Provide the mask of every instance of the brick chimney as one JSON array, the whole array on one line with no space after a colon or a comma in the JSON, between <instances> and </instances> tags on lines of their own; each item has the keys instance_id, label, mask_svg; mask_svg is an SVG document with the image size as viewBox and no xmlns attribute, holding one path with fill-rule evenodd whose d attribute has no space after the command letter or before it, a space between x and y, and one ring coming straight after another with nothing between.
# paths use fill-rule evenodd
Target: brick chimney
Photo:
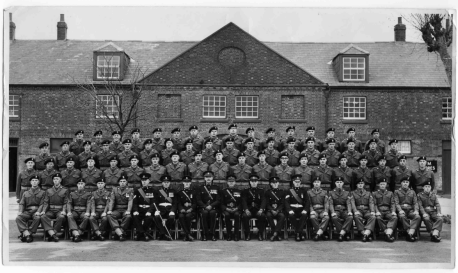
<instances>
[{"instance_id":1,"label":"brick chimney","mask_svg":"<svg viewBox=\"0 0 458 273\"><path fill-rule=\"evenodd\" d=\"M15 40L15 32L16 26L14 22L12 20L12 13L9 13L10 21L10 40Z\"/></svg>"},{"instance_id":2,"label":"brick chimney","mask_svg":"<svg viewBox=\"0 0 458 273\"><path fill-rule=\"evenodd\" d=\"M57 40L66 40L67 38L67 25L64 20L64 14L60 14L60 22L57 23Z\"/></svg>"},{"instance_id":3,"label":"brick chimney","mask_svg":"<svg viewBox=\"0 0 458 273\"><path fill-rule=\"evenodd\" d=\"M406 38L406 27L403 23L402 25L402 17L398 17L398 24L394 26L395 41L398 42L405 42Z\"/></svg>"}]
</instances>

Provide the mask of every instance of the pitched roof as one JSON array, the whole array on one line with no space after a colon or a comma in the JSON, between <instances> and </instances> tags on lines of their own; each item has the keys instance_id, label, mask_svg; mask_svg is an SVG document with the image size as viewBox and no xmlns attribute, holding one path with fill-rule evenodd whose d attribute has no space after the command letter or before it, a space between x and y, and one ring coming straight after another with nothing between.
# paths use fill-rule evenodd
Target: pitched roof
<instances>
[{"instance_id":1,"label":"pitched roof","mask_svg":"<svg viewBox=\"0 0 458 273\"><path fill-rule=\"evenodd\" d=\"M359 47L352 44L351 44L339 52L341 54L368 54L370 53L364 50Z\"/></svg>"}]
</instances>

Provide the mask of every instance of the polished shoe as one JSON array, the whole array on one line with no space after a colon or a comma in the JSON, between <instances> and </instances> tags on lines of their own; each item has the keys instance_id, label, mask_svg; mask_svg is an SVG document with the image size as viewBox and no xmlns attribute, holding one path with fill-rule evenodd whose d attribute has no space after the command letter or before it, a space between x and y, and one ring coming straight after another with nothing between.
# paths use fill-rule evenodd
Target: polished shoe
<instances>
[{"instance_id":1,"label":"polished shoe","mask_svg":"<svg viewBox=\"0 0 458 273\"><path fill-rule=\"evenodd\" d=\"M76 242L81 242L82 240L80 236L78 235L77 235L73 237L73 241Z\"/></svg>"},{"instance_id":2,"label":"polished shoe","mask_svg":"<svg viewBox=\"0 0 458 273\"><path fill-rule=\"evenodd\" d=\"M26 242L29 243L33 242L33 238L32 235L27 235L26 238Z\"/></svg>"},{"instance_id":3,"label":"polished shoe","mask_svg":"<svg viewBox=\"0 0 458 273\"><path fill-rule=\"evenodd\" d=\"M313 239L315 241L319 241L321 239L321 235L320 234L316 234Z\"/></svg>"},{"instance_id":4,"label":"polished shoe","mask_svg":"<svg viewBox=\"0 0 458 273\"><path fill-rule=\"evenodd\" d=\"M250 233L246 233L248 234L245 234L245 241L250 241L251 240L251 236Z\"/></svg>"},{"instance_id":5,"label":"polished shoe","mask_svg":"<svg viewBox=\"0 0 458 273\"><path fill-rule=\"evenodd\" d=\"M119 235L119 241L125 241L126 239L125 235L123 234L121 235Z\"/></svg>"},{"instance_id":6,"label":"polished shoe","mask_svg":"<svg viewBox=\"0 0 458 273\"><path fill-rule=\"evenodd\" d=\"M150 238L149 237L146 233L143 233L144 240L145 242L149 242Z\"/></svg>"},{"instance_id":7,"label":"polished shoe","mask_svg":"<svg viewBox=\"0 0 458 273\"><path fill-rule=\"evenodd\" d=\"M270 241L274 241L278 239L278 235L277 232L274 232L272 236L270 237Z\"/></svg>"},{"instance_id":8,"label":"polished shoe","mask_svg":"<svg viewBox=\"0 0 458 273\"><path fill-rule=\"evenodd\" d=\"M441 237L440 237L437 235L432 235L431 240L433 242L440 242L441 241Z\"/></svg>"},{"instance_id":9,"label":"polished shoe","mask_svg":"<svg viewBox=\"0 0 458 273\"><path fill-rule=\"evenodd\" d=\"M98 237L97 234L93 233L90 238L91 241L93 241L97 240Z\"/></svg>"},{"instance_id":10,"label":"polished shoe","mask_svg":"<svg viewBox=\"0 0 458 273\"><path fill-rule=\"evenodd\" d=\"M391 243L395 241L395 240L394 236L386 234L385 241L387 242L391 242Z\"/></svg>"},{"instance_id":11,"label":"polished shoe","mask_svg":"<svg viewBox=\"0 0 458 273\"><path fill-rule=\"evenodd\" d=\"M194 242L194 239L189 233L187 236L188 241L192 242L193 240Z\"/></svg>"},{"instance_id":12,"label":"polished shoe","mask_svg":"<svg viewBox=\"0 0 458 273\"><path fill-rule=\"evenodd\" d=\"M258 234L258 241L263 241L264 240L263 235L260 231Z\"/></svg>"},{"instance_id":13,"label":"polished shoe","mask_svg":"<svg viewBox=\"0 0 458 273\"><path fill-rule=\"evenodd\" d=\"M295 240L299 242L300 240L301 242L301 237L299 233L296 233Z\"/></svg>"},{"instance_id":14,"label":"polished shoe","mask_svg":"<svg viewBox=\"0 0 458 273\"><path fill-rule=\"evenodd\" d=\"M415 237L411 234L407 234L406 239L406 241L413 242L415 242Z\"/></svg>"},{"instance_id":15,"label":"polished shoe","mask_svg":"<svg viewBox=\"0 0 458 273\"><path fill-rule=\"evenodd\" d=\"M207 238L205 234L203 235L202 236L201 241L207 241Z\"/></svg>"},{"instance_id":16,"label":"polished shoe","mask_svg":"<svg viewBox=\"0 0 458 273\"><path fill-rule=\"evenodd\" d=\"M26 236L23 236L22 232L18 237L18 240L19 238L22 242L26 242Z\"/></svg>"},{"instance_id":17,"label":"polished shoe","mask_svg":"<svg viewBox=\"0 0 458 273\"><path fill-rule=\"evenodd\" d=\"M364 236L363 234L362 242L367 242L369 240L369 236L365 234Z\"/></svg>"},{"instance_id":18,"label":"polished shoe","mask_svg":"<svg viewBox=\"0 0 458 273\"><path fill-rule=\"evenodd\" d=\"M59 242L59 237L55 234L54 234L51 236L52 240L52 241L57 242Z\"/></svg>"},{"instance_id":19,"label":"polished shoe","mask_svg":"<svg viewBox=\"0 0 458 273\"><path fill-rule=\"evenodd\" d=\"M368 237L368 242L372 242L373 240L373 234L371 233Z\"/></svg>"},{"instance_id":20,"label":"polished shoe","mask_svg":"<svg viewBox=\"0 0 458 273\"><path fill-rule=\"evenodd\" d=\"M338 238L338 242L343 242L344 240L345 235L344 237L344 235L340 234Z\"/></svg>"},{"instance_id":21,"label":"polished shoe","mask_svg":"<svg viewBox=\"0 0 458 273\"><path fill-rule=\"evenodd\" d=\"M217 241L217 239L215 235L212 235L212 241Z\"/></svg>"},{"instance_id":22,"label":"polished shoe","mask_svg":"<svg viewBox=\"0 0 458 273\"><path fill-rule=\"evenodd\" d=\"M239 241L239 234L237 234L239 233L235 234L233 240L235 241Z\"/></svg>"},{"instance_id":23,"label":"polished shoe","mask_svg":"<svg viewBox=\"0 0 458 273\"><path fill-rule=\"evenodd\" d=\"M105 241L105 237L103 236L101 235L103 234L96 235L97 237L96 238L100 241Z\"/></svg>"},{"instance_id":24,"label":"polished shoe","mask_svg":"<svg viewBox=\"0 0 458 273\"><path fill-rule=\"evenodd\" d=\"M234 235L232 235L229 233L228 232L226 240L229 241L231 241L233 236Z\"/></svg>"}]
</instances>

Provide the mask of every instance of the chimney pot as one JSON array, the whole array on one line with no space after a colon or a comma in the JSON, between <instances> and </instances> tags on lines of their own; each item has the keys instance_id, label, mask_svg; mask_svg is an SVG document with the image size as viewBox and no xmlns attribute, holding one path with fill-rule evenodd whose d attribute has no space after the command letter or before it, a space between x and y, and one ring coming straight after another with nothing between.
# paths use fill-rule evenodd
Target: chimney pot
<instances>
[{"instance_id":1,"label":"chimney pot","mask_svg":"<svg viewBox=\"0 0 458 273\"><path fill-rule=\"evenodd\" d=\"M10 40L15 40L15 31L16 27L14 22L12 20L12 13L9 13L10 21Z\"/></svg>"},{"instance_id":2,"label":"chimney pot","mask_svg":"<svg viewBox=\"0 0 458 273\"><path fill-rule=\"evenodd\" d=\"M57 23L57 40L66 40L67 38L67 25L65 21L64 20L64 14L60 14L60 22Z\"/></svg>"},{"instance_id":3,"label":"chimney pot","mask_svg":"<svg viewBox=\"0 0 458 273\"><path fill-rule=\"evenodd\" d=\"M403 23L402 25L402 17L398 17L398 24L394 26L394 31L395 41L398 42L405 42L406 38L406 27Z\"/></svg>"},{"instance_id":4,"label":"chimney pot","mask_svg":"<svg viewBox=\"0 0 458 273\"><path fill-rule=\"evenodd\" d=\"M64 14L60 14L60 21L62 22L66 21L64 19Z\"/></svg>"}]
</instances>

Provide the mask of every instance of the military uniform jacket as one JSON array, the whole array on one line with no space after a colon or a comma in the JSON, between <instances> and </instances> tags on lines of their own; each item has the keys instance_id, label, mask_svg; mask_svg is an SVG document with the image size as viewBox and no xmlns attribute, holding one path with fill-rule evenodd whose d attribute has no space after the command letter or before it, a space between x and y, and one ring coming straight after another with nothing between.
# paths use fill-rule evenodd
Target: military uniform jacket
<instances>
[{"instance_id":1,"label":"military uniform jacket","mask_svg":"<svg viewBox=\"0 0 458 273\"><path fill-rule=\"evenodd\" d=\"M308 214L310 207L310 198L308 194L306 189L302 188L295 188L295 187L285 191L285 211L288 212L292 210L305 210ZM296 199L293 194L293 190L295 192L297 196L301 199L301 202ZM297 205L302 205L302 207L297 207Z\"/></svg>"},{"instance_id":2,"label":"military uniform jacket","mask_svg":"<svg viewBox=\"0 0 458 273\"><path fill-rule=\"evenodd\" d=\"M352 188L355 189L356 189L356 184L362 177L366 183L365 185L365 189L370 191L374 190L375 186L375 184L373 180L372 170L366 167L367 168L363 168L359 167L353 170L353 179L352 184L353 184ZM368 183L371 185L370 186L366 184Z\"/></svg>"},{"instance_id":3,"label":"military uniform jacket","mask_svg":"<svg viewBox=\"0 0 458 273\"><path fill-rule=\"evenodd\" d=\"M49 210L47 209L62 211L65 215L68 201L69 190L68 189L61 186L57 188L54 186L47 190L44 199L42 212L45 212Z\"/></svg>"},{"instance_id":4,"label":"military uniform jacket","mask_svg":"<svg viewBox=\"0 0 458 273\"><path fill-rule=\"evenodd\" d=\"M159 154L164 148L165 150L165 143L163 138L157 138L159 139L153 138L152 139L152 149L157 151Z\"/></svg>"},{"instance_id":5,"label":"military uniform jacket","mask_svg":"<svg viewBox=\"0 0 458 273\"><path fill-rule=\"evenodd\" d=\"M340 152L336 150L331 151L328 149L326 150L324 150L321 154L325 155L327 159L327 160L326 164L331 167L337 167L339 166L339 162Z\"/></svg>"},{"instance_id":6,"label":"military uniform jacket","mask_svg":"<svg viewBox=\"0 0 458 273\"><path fill-rule=\"evenodd\" d=\"M320 164L319 161L320 152L316 149L311 150L307 148L308 149L304 149L301 154L305 154L307 158L308 162L307 165L312 166L317 166Z\"/></svg>"},{"instance_id":7,"label":"military uniform jacket","mask_svg":"<svg viewBox=\"0 0 458 273\"><path fill-rule=\"evenodd\" d=\"M192 140L193 148L194 151L200 151L202 150L202 146L204 142L204 140L202 136L200 135L195 136L197 137L191 137L191 136L184 139L184 142L188 141L190 139Z\"/></svg>"},{"instance_id":8,"label":"military uniform jacket","mask_svg":"<svg viewBox=\"0 0 458 273\"><path fill-rule=\"evenodd\" d=\"M112 189L114 190L111 192L109 206L108 211L113 211L113 209L124 209L130 212L132 208L133 202L133 189L126 187L123 190L121 187L117 187Z\"/></svg>"},{"instance_id":9,"label":"military uniform jacket","mask_svg":"<svg viewBox=\"0 0 458 273\"><path fill-rule=\"evenodd\" d=\"M30 169L32 170L25 170L20 173L19 174L17 179L16 188L16 197L19 198L19 195L21 190L21 186L24 187L31 187L30 181L30 177L37 175L38 173L39 172L34 169Z\"/></svg>"},{"instance_id":10,"label":"military uniform jacket","mask_svg":"<svg viewBox=\"0 0 458 273\"><path fill-rule=\"evenodd\" d=\"M360 140L355 138L353 138L355 141L355 150L359 152L359 153L363 153L364 147L363 149L362 144ZM342 153L348 149L347 143L348 139L349 138L346 138L342 140L340 144L340 152L342 152Z\"/></svg>"},{"instance_id":11,"label":"military uniform jacket","mask_svg":"<svg viewBox=\"0 0 458 273\"><path fill-rule=\"evenodd\" d=\"M102 141L101 140L97 140L93 142L92 141L91 147L91 151L97 154L101 151L102 151L102 143L101 145Z\"/></svg>"},{"instance_id":12,"label":"military uniform jacket","mask_svg":"<svg viewBox=\"0 0 458 273\"><path fill-rule=\"evenodd\" d=\"M120 154L125 149L123 144L120 142L114 142L114 141L110 144L109 149L109 150L113 151L116 155Z\"/></svg>"},{"instance_id":13,"label":"military uniform jacket","mask_svg":"<svg viewBox=\"0 0 458 273\"><path fill-rule=\"evenodd\" d=\"M259 163L255 165L254 165L252 169L252 173L257 175L259 176L259 180L264 181L269 181L273 171L273 167L271 166L267 163L261 164L263 163Z\"/></svg>"},{"instance_id":14,"label":"military uniform jacket","mask_svg":"<svg viewBox=\"0 0 458 273\"><path fill-rule=\"evenodd\" d=\"M153 187L149 186L145 187L140 188L143 190L145 197L140 193L139 189L134 190L133 205L133 212L139 212L137 211L148 212L153 213L155 210L154 203L155 205L155 198L156 198L158 194L159 193L155 191ZM150 207L143 207L141 206L146 206L145 205Z\"/></svg>"},{"instance_id":15,"label":"military uniform jacket","mask_svg":"<svg viewBox=\"0 0 458 273\"><path fill-rule=\"evenodd\" d=\"M319 149L321 150L319 151L324 151L328 149L328 144L325 142L331 138L326 137L320 144L321 144ZM335 144L335 150L340 151L340 140L338 138L334 137L335 141L336 141Z\"/></svg>"},{"instance_id":16,"label":"military uniform jacket","mask_svg":"<svg viewBox=\"0 0 458 273\"><path fill-rule=\"evenodd\" d=\"M85 142L81 139L82 140L77 140L71 143L70 143L69 147L69 151L75 154L76 155L78 155L84 151L84 148L83 144Z\"/></svg>"},{"instance_id":17,"label":"military uniform jacket","mask_svg":"<svg viewBox=\"0 0 458 273\"><path fill-rule=\"evenodd\" d=\"M236 165L238 163L238 159L237 157L240 153L240 151L239 150L234 148L229 150L229 149L226 148L222 150L223 156L223 161L227 162L228 163L232 166Z\"/></svg>"},{"instance_id":18,"label":"military uniform jacket","mask_svg":"<svg viewBox=\"0 0 458 273\"><path fill-rule=\"evenodd\" d=\"M265 192L263 202L261 206L261 209L271 211L271 210L275 210L279 212L283 212L286 192L282 190L277 188L278 189L270 189Z\"/></svg>"},{"instance_id":19,"label":"military uniform jacket","mask_svg":"<svg viewBox=\"0 0 458 273\"><path fill-rule=\"evenodd\" d=\"M158 153L155 149L147 150L145 149L139 153L139 155L141 159L142 165L143 167L147 167L152 165L152 161L151 159L153 154Z\"/></svg>"},{"instance_id":20,"label":"military uniform jacket","mask_svg":"<svg viewBox=\"0 0 458 273\"><path fill-rule=\"evenodd\" d=\"M35 157L35 166L36 170L41 171L45 169L46 169L46 165L43 163L49 158L54 158L54 157L48 154L39 154L39 155Z\"/></svg>"},{"instance_id":21,"label":"military uniform jacket","mask_svg":"<svg viewBox=\"0 0 458 273\"><path fill-rule=\"evenodd\" d=\"M45 186L51 187L54 185L52 176L59 172L54 168L50 170L46 169L44 170L39 173L40 181L40 185Z\"/></svg>"},{"instance_id":22,"label":"military uniform jacket","mask_svg":"<svg viewBox=\"0 0 458 273\"><path fill-rule=\"evenodd\" d=\"M131 150L127 151L128 150L125 150L118 154L119 164L117 165L121 167L119 168L126 168L130 166L130 157L133 155L137 155L136 153Z\"/></svg>"},{"instance_id":23,"label":"military uniform jacket","mask_svg":"<svg viewBox=\"0 0 458 273\"><path fill-rule=\"evenodd\" d=\"M162 150L161 152L162 164L166 166L170 163L172 163L172 160L170 156L173 153L178 151L172 148L170 149L165 148L167 149Z\"/></svg>"},{"instance_id":24,"label":"military uniform jacket","mask_svg":"<svg viewBox=\"0 0 458 273\"><path fill-rule=\"evenodd\" d=\"M213 140L212 141L212 149L216 151L222 149L222 140L217 137L208 137L206 138L205 139L205 140L209 139ZM205 148L205 144L204 144L203 144L202 149L203 151ZM204 143L206 142L204 140Z\"/></svg>"},{"instance_id":25,"label":"military uniform jacket","mask_svg":"<svg viewBox=\"0 0 458 273\"><path fill-rule=\"evenodd\" d=\"M377 139L377 146L376 150L378 150L383 156L386 152L386 144L383 140L379 139ZM369 141L371 140L368 140L365 144L365 150L369 150Z\"/></svg>"},{"instance_id":26,"label":"military uniform jacket","mask_svg":"<svg viewBox=\"0 0 458 273\"><path fill-rule=\"evenodd\" d=\"M215 162L216 162L216 159L214 155L215 154L215 150L213 148L211 149L203 149L202 152L202 161L207 163L209 166Z\"/></svg>"},{"instance_id":27,"label":"military uniform jacket","mask_svg":"<svg viewBox=\"0 0 458 273\"><path fill-rule=\"evenodd\" d=\"M106 152L102 150L100 150L97 154L98 164L99 162L99 167L110 167L110 161L113 156L115 156L115 154L113 151L109 150Z\"/></svg>"},{"instance_id":28,"label":"military uniform jacket","mask_svg":"<svg viewBox=\"0 0 458 273\"><path fill-rule=\"evenodd\" d=\"M251 210L254 209L258 210L261 208L264 196L264 190L260 188L248 188L242 191L242 204L243 210L247 210L247 209Z\"/></svg>"},{"instance_id":29,"label":"military uniform jacket","mask_svg":"<svg viewBox=\"0 0 458 273\"><path fill-rule=\"evenodd\" d=\"M385 178L388 183L388 187L392 187L393 178L393 174L392 170L388 167L384 166L386 167L383 168L379 166L372 169L373 180L375 184L382 179Z\"/></svg>"},{"instance_id":30,"label":"military uniform jacket","mask_svg":"<svg viewBox=\"0 0 458 273\"><path fill-rule=\"evenodd\" d=\"M266 138L262 140L260 146L261 144L260 148L261 150L265 150L268 149L267 138ZM280 148L281 143L277 140L274 141L273 149L277 151L278 152L279 152L281 147Z\"/></svg>"},{"instance_id":31,"label":"military uniform jacket","mask_svg":"<svg viewBox=\"0 0 458 273\"><path fill-rule=\"evenodd\" d=\"M413 189L417 192L417 191L421 191L428 180L431 180L431 190L435 189L435 183L434 174L432 171L428 171L426 168L423 170L418 169L412 172L412 181L413 183L411 185Z\"/></svg>"},{"instance_id":32,"label":"military uniform jacket","mask_svg":"<svg viewBox=\"0 0 458 273\"><path fill-rule=\"evenodd\" d=\"M352 188L353 171L350 167L342 168L342 166L339 166L333 170L332 181L336 181L334 180L338 177L342 177L344 181L344 186L346 190L351 190ZM331 188L335 188L335 183L332 183L332 184Z\"/></svg>"},{"instance_id":33,"label":"military uniform jacket","mask_svg":"<svg viewBox=\"0 0 458 273\"><path fill-rule=\"evenodd\" d=\"M94 167L92 169L86 168L88 169L85 169L81 172L82 178L86 183L86 186L97 186L97 183L103 175L101 170L98 169Z\"/></svg>"},{"instance_id":34,"label":"military uniform jacket","mask_svg":"<svg viewBox=\"0 0 458 273\"><path fill-rule=\"evenodd\" d=\"M294 168L293 176L294 175L302 175L301 180L302 184L309 186L307 187L312 187L312 178L314 170L311 167L307 166L302 166L301 164L301 166Z\"/></svg>"},{"instance_id":35,"label":"military uniform jacket","mask_svg":"<svg viewBox=\"0 0 458 273\"><path fill-rule=\"evenodd\" d=\"M311 188L313 189L308 190L307 194L309 195L310 203L310 213L314 211L316 210L314 209L324 209L324 212L328 212L329 208L328 197L326 191L321 188L317 189L315 188Z\"/></svg>"},{"instance_id":36,"label":"military uniform jacket","mask_svg":"<svg viewBox=\"0 0 458 273\"><path fill-rule=\"evenodd\" d=\"M28 210L32 211L41 212L43 208L44 201L45 195L45 191L37 187L35 190L32 188L24 192L24 193L19 203L19 212L23 212Z\"/></svg>"},{"instance_id":37,"label":"military uniform jacket","mask_svg":"<svg viewBox=\"0 0 458 273\"><path fill-rule=\"evenodd\" d=\"M280 152L279 151L274 149L270 150L271 149L265 149L264 151L266 155L266 162L270 165L274 167L275 166L279 165L280 162L279 157Z\"/></svg>"},{"instance_id":38,"label":"military uniform jacket","mask_svg":"<svg viewBox=\"0 0 458 273\"><path fill-rule=\"evenodd\" d=\"M81 178L81 171L74 168L71 169L71 170L67 168L61 172L62 178L62 186L69 188L70 187L76 187L77 185L78 180L82 179Z\"/></svg>"},{"instance_id":39,"label":"military uniform jacket","mask_svg":"<svg viewBox=\"0 0 458 273\"><path fill-rule=\"evenodd\" d=\"M178 151L182 151L184 148L184 144L183 139L179 138L173 138L171 139L173 143L173 149L177 150Z\"/></svg>"},{"instance_id":40,"label":"military uniform jacket","mask_svg":"<svg viewBox=\"0 0 458 273\"><path fill-rule=\"evenodd\" d=\"M87 164L86 159L90 157L95 156L95 153L90 151L88 152L82 151L78 156L79 167L80 169L85 168L87 168Z\"/></svg>"},{"instance_id":41,"label":"military uniform jacket","mask_svg":"<svg viewBox=\"0 0 458 273\"><path fill-rule=\"evenodd\" d=\"M312 183L317 179L315 178L319 177L321 181L321 188L322 188L327 191L331 189L331 185L333 184L332 180L333 170L327 165L324 167L320 166L316 167L313 173L312 179Z\"/></svg>"},{"instance_id":42,"label":"military uniform jacket","mask_svg":"<svg viewBox=\"0 0 458 273\"><path fill-rule=\"evenodd\" d=\"M108 209L108 205L110 201L110 197L111 193L105 189L101 190L97 189L97 190L92 192L91 212L91 213L95 213L97 211L102 211L106 213Z\"/></svg>"},{"instance_id":43,"label":"military uniform jacket","mask_svg":"<svg viewBox=\"0 0 458 273\"><path fill-rule=\"evenodd\" d=\"M390 149L389 151L385 153L386 161L387 161L385 165L393 169L394 168L397 166L399 166L399 162L398 160L401 155L402 155L400 152L396 150Z\"/></svg>"},{"instance_id":44,"label":"military uniform jacket","mask_svg":"<svg viewBox=\"0 0 458 273\"><path fill-rule=\"evenodd\" d=\"M213 172L214 174L214 180L225 180L230 170L230 165L226 162L223 161L221 162L216 161L216 162L210 165L209 170Z\"/></svg>"},{"instance_id":45,"label":"military uniform jacket","mask_svg":"<svg viewBox=\"0 0 458 273\"><path fill-rule=\"evenodd\" d=\"M201 162L203 161L197 162L195 161L188 165L188 169L192 179L203 179L203 173L208 170L209 165L205 162Z\"/></svg>"},{"instance_id":46,"label":"military uniform jacket","mask_svg":"<svg viewBox=\"0 0 458 273\"><path fill-rule=\"evenodd\" d=\"M291 176L293 175L294 169L288 165L279 165L275 167L274 168L274 176L278 176L280 181L284 183L287 182L289 183L291 180Z\"/></svg>"},{"instance_id":47,"label":"military uniform jacket","mask_svg":"<svg viewBox=\"0 0 458 273\"><path fill-rule=\"evenodd\" d=\"M140 177L141 173L143 173L143 168L138 167L134 168L131 166L127 168L125 168L123 173L128 177L127 179L128 183L134 183L141 182L141 178Z\"/></svg>"},{"instance_id":48,"label":"military uniform jacket","mask_svg":"<svg viewBox=\"0 0 458 273\"><path fill-rule=\"evenodd\" d=\"M118 181L121 176L122 172L122 170L116 167L116 168L112 169L111 167L103 171L103 177L105 181L107 186L116 186L118 185Z\"/></svg>"},{"instance_id":49,"label":"military uniform jacket","mask_svg":"<svg viewBox=\"0 0 458 273\"><path fill-rule=\"evenodd\" d=\"M435 210L437 213L441 213L441 207L439 203L438 199L435 193L431 192L429 194L425 192L422 192L417 195L419 209L422 215L426 213L428 213Z\"/></svg>"},{"instance_id":50,"label":"military uniform jacket","mask_svg":"<svg viewBox=\"0 0 458 273\"><path fill-rule=\"evenodd\" d=\"M245 150L246 159L245 163L251 166L252 167L259 162L258 157L257 159L258 152L255 150L254 149L250 150L246 149L248 150Z\"/></svg>"},{"instance_id":51,"label":"military uniform jacket","mask_svg":"<svg viewBox=\"0 0 458 273\"><path fill-rule=\"evenodd\" d=\"M392 212L396 212L394 193L388 190L383 191L379 189L372 194L374 199L375 212L380 212L381 208L385 210L389 209Z\"/></svg>"},{"instance_id":52,"label":"military uniform jacket","mask_svg":"<svg viewBox=\"0 0 458 273\"><path fill-rule=\"evenodd\" d=\"M61 168L66 168L66 161L69 157L73 157L74 159L78 159L77 158L74 153L70 152L65 153L65 155L61 150L56 156L57 167L60 169ZM76 165L77 162L75 162L75 167Z\"/></svg>"},{"instance_id":53,"label":"military uniform jacket","mask_svg":"<svg viewBox=\"0 0 458 273\"><path fill-rule=\"evenodd\" d=\"M197 205L196 194L194 190L190 189L184 189L179 192L178 191L177 198L176 196L177 202L178 212L181 212L183 209L187 211L187 210L192 209L192 211L196 211L197 207Z\"/></svg>"},{"instance_id":54,"label":"military uniform jacket","mask_svg":"<svg viewBox=\"0 0 458 273\"><path fill-rule=\"evenodd\" d=\"M280 141L280 145L281 151L287 150L288 149L288 145L287 141L289 137L287 136L286 138L282 138ZM296 139L294 147L295 150L300 151L302 150L302 140L297 138ZM295 138L294 135L293 137Z\"/></svg>"},{"instance_id":55,"label":"military uniform jacket","mask_svg":"<svg viewBox=\"0 0 458 273\"><path fill-rule=\"evenodd\" d=\"M383 156L382 155L378 150L375 150L375 152L370 150L366 150L368 151L365 151L361 154L367 156L368 160L367 158L368 161L366 165L366 166L370 168L377 167L378 165L378 159Z\"/></svg>"},{"instance_id":56,"label":"military uniform jacket","mask_svg":"<svg viewBox=\"0 0 458 273\"><path fill-rule=\"evenodd\" d=\"M242 191L236 188L227 188L223 190L221 190L221 210L225 212L227 208L233 209L236 209L236 211L241 211L242 209Z\"/></svg>"},{"instance_id":57,"label":"military uniform jacket","mask_svg":"<svg viewBox=\"0 0 458 273\"><path fill-rule=\"evenodd\" d=\"M413 185L412 180L412 171L407 167L396 166L392 171L393 179L392 191L394 191L396 186L396 188L399 188L401 185L401 180L406 177L410 177L410 184L408 185L412 186Z\"/></svg>"},{"instance_id":58,"label":"military uniform jacket","mask_svg":"<svg viewBox=\"0 0 458 273\"><path fill-rule=\"evenodd\" d=\"M183 178L187 173L187 169L186 165L182 162L179 162L176 164L171 163L166 166L166 170L167 172L171 177L172 181L181 181Z\"/></svg>"},{"instance_id":59,"label":"military uniform jacket","mask_svg":"<svg viewBox=\"0 0 458 273\"><path fill-rule=\"evenodd\" d=\"M345 189L340 190L336 188L332 191L329 192L329 207L331 214L337 211L347 210L347 212L351 212L352 211L351 206L351 201L352 197L350 191L343 190Z\"/></svg>"},{"instance_id":60,"label":"military uniform jacket","mask_svg":"<svg viewBox=\"0 0 458 273\"><path fill-rule=\"evenodd\" d=\"M180 153L180 159L184 164L188 165L194 161L194 157L195 153L192 149L191 151L185 150ZM169 163L171 163L170 161ZM164 165L166 165L165 163Z\"/></svg>"},{"instance_id":61,"label":"military uniform jacket","mask_svg":"<svg viewBox=\"0 0 458 273\"><path fill-rule=\"evenodd\" d=\"M137 155L144 149L142 141L139 139L132 139L131 148L131 150L137 154Z\"/></svg>"},{"instance_id":62,"label":"military uniform jacket","mask_svg":"<svg viewBox=\"0 0 458 273\"><path fill-rule=\"evenodd\" d=\"M201 186L195 190L196 195L196 199L198 207L203 208L204 208L209 205L214 209L216 209L220 204L221 203L220 190L218 186L214 185L208 186L204 185L202 186Z\"/></svg>"},{"instance_id":63,"label":"military uniform jacket","mask_svg":"<svg viewBox=\"0 0 458 273\"><path fill-rule=\"evenodd\" d=\"M314 149L318 151L319 152L325 150L323 149L322 148L322 141L314 136L312 137L315 138ZM307 135L302 141L301 143L303 147L303 151L304 150L308 149L307 143L305 142L306 140L309 136ZM336 142L336 147L338 146Z\"/></svg>"},{"instance_id":64,"label":"military uniform jacket","mask_svg":"<svg viewBox=\"0 0 458 273\"><path fill-rule=\"evenodd\" d=\"M242 164L244 165L238 164L236 165L231 167L232 174L233 173L236 177L236 181L241 182L245 182L249 181L249 177L252 172L252 167L247 164Z\"/></svg>"},{"instance_id":65,"label":"military uniform jacket","mask_svg":"<svg viewBox=\"0 0 458 273\"><path fill-rule=\"evenodd\" d=\"M350 167L358 167L359 165L359 158L361 157L361 153L355 150L351 151L347 150L343 152L342 155L344 155L347 160L347 166Z\"/></svg>"},{"instance_id":66,"label":"military uniform jacket","mask_svg":"<svg viewBox=\"0 0 458 273\"><path fill-rule=\"evenodd\" d=\"M243 144L244 139L241 136L237 135L230 135L230 134L222 138L222 146L224 150L226 148L226 144L225 140L230 137L234 138L234 148L239 151L244 149Z\"/></svg>"},{"instance_id":67,"label":"military uniform jacket","mask_svg":"<svg viewBox=\"0 0 458 273\"><path fill-rule=\"evenodd\" d=\"M371 211L369 212L375 212L374 206L374 202L373 197L370 192L364 189L361 191L358 189L352 192L353 199L351 200L354 212L358 211L356 210L360 210L363 208L360 206L365 206L364 209L369 210Z\"/></svg>"},{"instance_id":68,"label":"military uniform jacket","mask_svg":"<svg viewBox=\"0 0 458 273\"><path fill-rule=\"evenodd\" d=\"M150 181L153 183L161 183L161 177L166 174L166 168L163 166L158 164L156 165L152 165L144 169L145 172L150 174L151 176Z\"/></svg>"},{"instance_id":69,"label":"military uniform jacket","mask_svg":"<svg viewBox=\"0 0 458 273\"><path fill-rule=\"evenodd\" d=\"M76 191L70 192L67 204L67 212L71 212L74 210L79 212L83 212L90 213L91 209L92 197L92 193L84 190L78 191L77 189Z\"/></svg>"},{"instance_id":70,"label":"military uniform jacket","mask_svg":"<svg viewBox=\"0 0 458 273\"><path fill-rule=\"evenodd\" d=\"M401 188L401 189L395 191L395 203L397 211L399 212L402 210L410 210L419 211L418 203L417 200L417 196L414 191L410 189L406 190L405 190Z\"/></svg>"},{"instance_id":71,"label":"military uniform jacket","mask_svg":"<svg viewBox=\"0 0 458 273\"><path fill-rule=\"evenodd\" d=\"M289 160L288 161L288 165L293 166L291 167L296 167L300 165L299 161L300 153L299 151L295 149L293 150L286 149L282 152L286 152L288 155Z\"/></svg>"}]
</instances>

